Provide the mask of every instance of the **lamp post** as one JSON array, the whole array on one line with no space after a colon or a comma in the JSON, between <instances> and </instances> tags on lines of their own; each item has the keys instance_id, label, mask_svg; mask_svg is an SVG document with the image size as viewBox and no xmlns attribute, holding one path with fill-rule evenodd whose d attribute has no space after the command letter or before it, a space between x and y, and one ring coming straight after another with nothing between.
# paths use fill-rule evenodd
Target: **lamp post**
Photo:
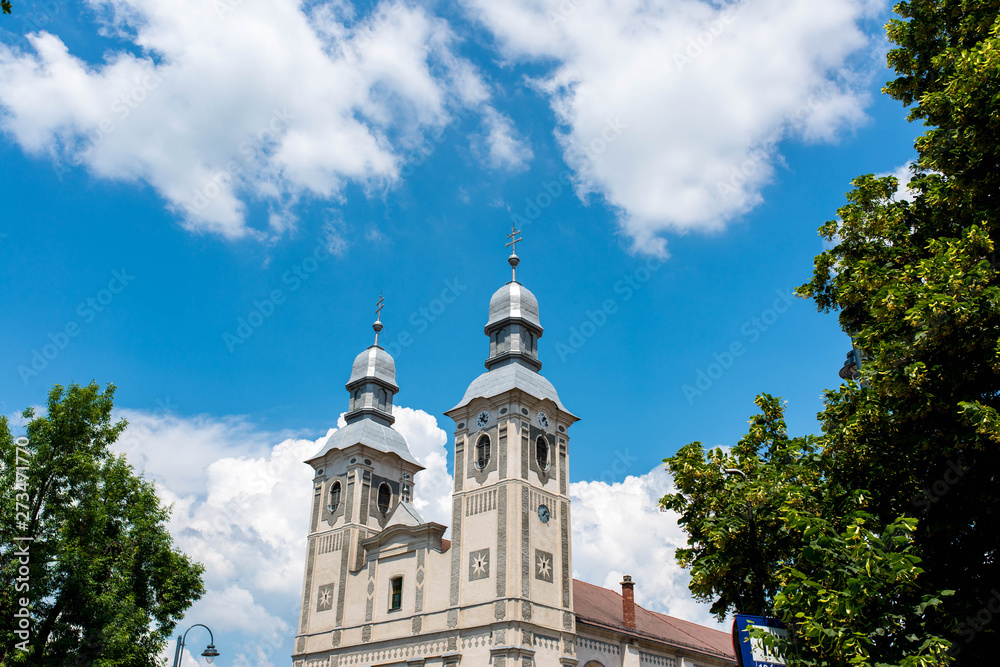
<instances>
[{"instance_id":1,"label":"lamp post","mask_svg":"<svg viewBox=\"0 0 1000 667\"><path fill-rule=\"evenodd\" d=\"M763 617L767 616L766 598L756 531L756 527L752 507L750 500L746 498L746 513L750 536L750 545L751 567L755 584L753 594L759 614ZM745 483L748 481L745 473L738 469L724 469L724 473L728 475L740 475Z\"/></svg>"},{"instance_id":2,"label":"lamp post","mask_svg":"<svg viewBox=\"0 0 1000 667\"><path fill-rule=\"evenodd\" d=\"M182 652L185 646L187 633L196 627L202 627L209 631L210 637L210 642L203 653L201 655L206 658L207 662L211 664L214 660L214 658L220 655L214 644L214 637L211 630L206 625L200 624L194 624L186 631L182 637L178 637L178 641L174 657L173 667L180 667L180 663Z\"/></svg>"}]
</instances>

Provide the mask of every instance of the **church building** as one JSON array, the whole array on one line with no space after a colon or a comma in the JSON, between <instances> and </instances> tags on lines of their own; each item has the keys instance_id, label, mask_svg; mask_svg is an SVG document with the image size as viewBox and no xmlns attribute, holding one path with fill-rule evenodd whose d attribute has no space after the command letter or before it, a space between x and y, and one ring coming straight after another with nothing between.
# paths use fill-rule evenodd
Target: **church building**
<instances>
[{"instance_id":1,"label":"church building","mask_svg":"<svg viewBox=\"0 0 1000 667\"><path fill-rule=\"evenodd\" d=\"M452 540L442 539L447 526L423 520L413 504L422 467L393 426L392 404L397 388L394 359L378 344L380 317L375 324L375 343L355 358L346 387L349 397L346 425L333 433L318 454L306 462L315 469L300 620L293 657L294 667L447 667L719 667L736 665L729 634L644 609L634 603L633 581L625 576L620 593L573 579L569 485L569 430L578 418L563 405L553 385L541 375L538 343L543 334L536 297L516 280L517 254L511 253L512 280L492 295L485 332L490 342L486 370L470 384L459 402L445 414L454 421Z\"/></svg>"}]
</instances>

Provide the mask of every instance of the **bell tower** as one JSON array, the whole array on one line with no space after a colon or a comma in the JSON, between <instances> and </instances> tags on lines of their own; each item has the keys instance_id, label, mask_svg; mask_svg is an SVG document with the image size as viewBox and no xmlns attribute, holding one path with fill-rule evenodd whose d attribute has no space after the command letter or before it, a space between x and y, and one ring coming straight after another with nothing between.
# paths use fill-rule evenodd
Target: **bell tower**
<instances>
[{"instance_id":1,"label":"bell tower","mask_svg":"<svg viewBox=\"0 0 1000 667\"><path fill-rule=\"evenodd\" d=\"M543 335L537 298L516 279L518 231L513 228L510 236L512 280L497 290L491 298L485 332L490 342L486 371L471 383L460 403L446 413L455 423L454 484L448 627L491 626L492 638L490 664L533 665L539 641L559 655L560 665L576 665L570 527L568 428L579 419L563 406L553 385L539 373L538 341Z\"/></svg>"},{"instance_id":2,"label":"bell tower","mask_svg":"<svg viewBox=\"0 0 1000 667\"><path fill-rule=\"evenodd\" d=\"M346 387L349 397L346 425L332 433L320 452L306 462L314 468L313 492L300 620L293 657L298 665L314 656L328 655L332 649L351 641L350 631L361 636L361 625L372 621L376 601L368 589L371 580L362 571L367 564L370 538L384 533L400 516L422 523L411 503L414 496L414 476L423 468L412 455L403 436L393 429L392 404L399 387L395 383L395 361L377 342L383 326L379 318L383 301L380 295L374 326L375 342L355 358Z\"/></svg>"}]
</instances>

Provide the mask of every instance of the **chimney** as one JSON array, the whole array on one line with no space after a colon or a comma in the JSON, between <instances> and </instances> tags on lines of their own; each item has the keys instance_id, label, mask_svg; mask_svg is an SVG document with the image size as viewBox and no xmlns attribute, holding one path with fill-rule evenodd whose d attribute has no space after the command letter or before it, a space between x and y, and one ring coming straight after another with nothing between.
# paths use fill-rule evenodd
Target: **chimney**
<instances>
[{"instance_id":1,"label":"chimney","mask_svg":"<svg viewBox=\"0 0 1000 667\"><path fill-rule=\"evenodd\" d=\"M621 583L622 589L623 611L623 622L624 626L632 630L636 630L635 614L634 591L633 592L634 584L630 575L625 575Z\"/></svg>"}]
</instances>

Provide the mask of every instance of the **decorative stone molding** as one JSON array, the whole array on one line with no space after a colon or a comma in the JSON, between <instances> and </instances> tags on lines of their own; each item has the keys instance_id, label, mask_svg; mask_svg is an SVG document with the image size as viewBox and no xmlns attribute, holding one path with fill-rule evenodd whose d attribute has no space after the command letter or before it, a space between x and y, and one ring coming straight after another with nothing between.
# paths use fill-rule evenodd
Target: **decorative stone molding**
<instances>
[{"instance_id":1,"label":"decorative stone molding","mask_svg":"<svg viewBox=\"0 0 1000 667\"><path fill-rule=\"evenodd\" d=\"M489 578L490 574L490 549L486 548L470 552L469 557L469 570L468 581L475 581Z\"/></svg>"}]
</instances>

